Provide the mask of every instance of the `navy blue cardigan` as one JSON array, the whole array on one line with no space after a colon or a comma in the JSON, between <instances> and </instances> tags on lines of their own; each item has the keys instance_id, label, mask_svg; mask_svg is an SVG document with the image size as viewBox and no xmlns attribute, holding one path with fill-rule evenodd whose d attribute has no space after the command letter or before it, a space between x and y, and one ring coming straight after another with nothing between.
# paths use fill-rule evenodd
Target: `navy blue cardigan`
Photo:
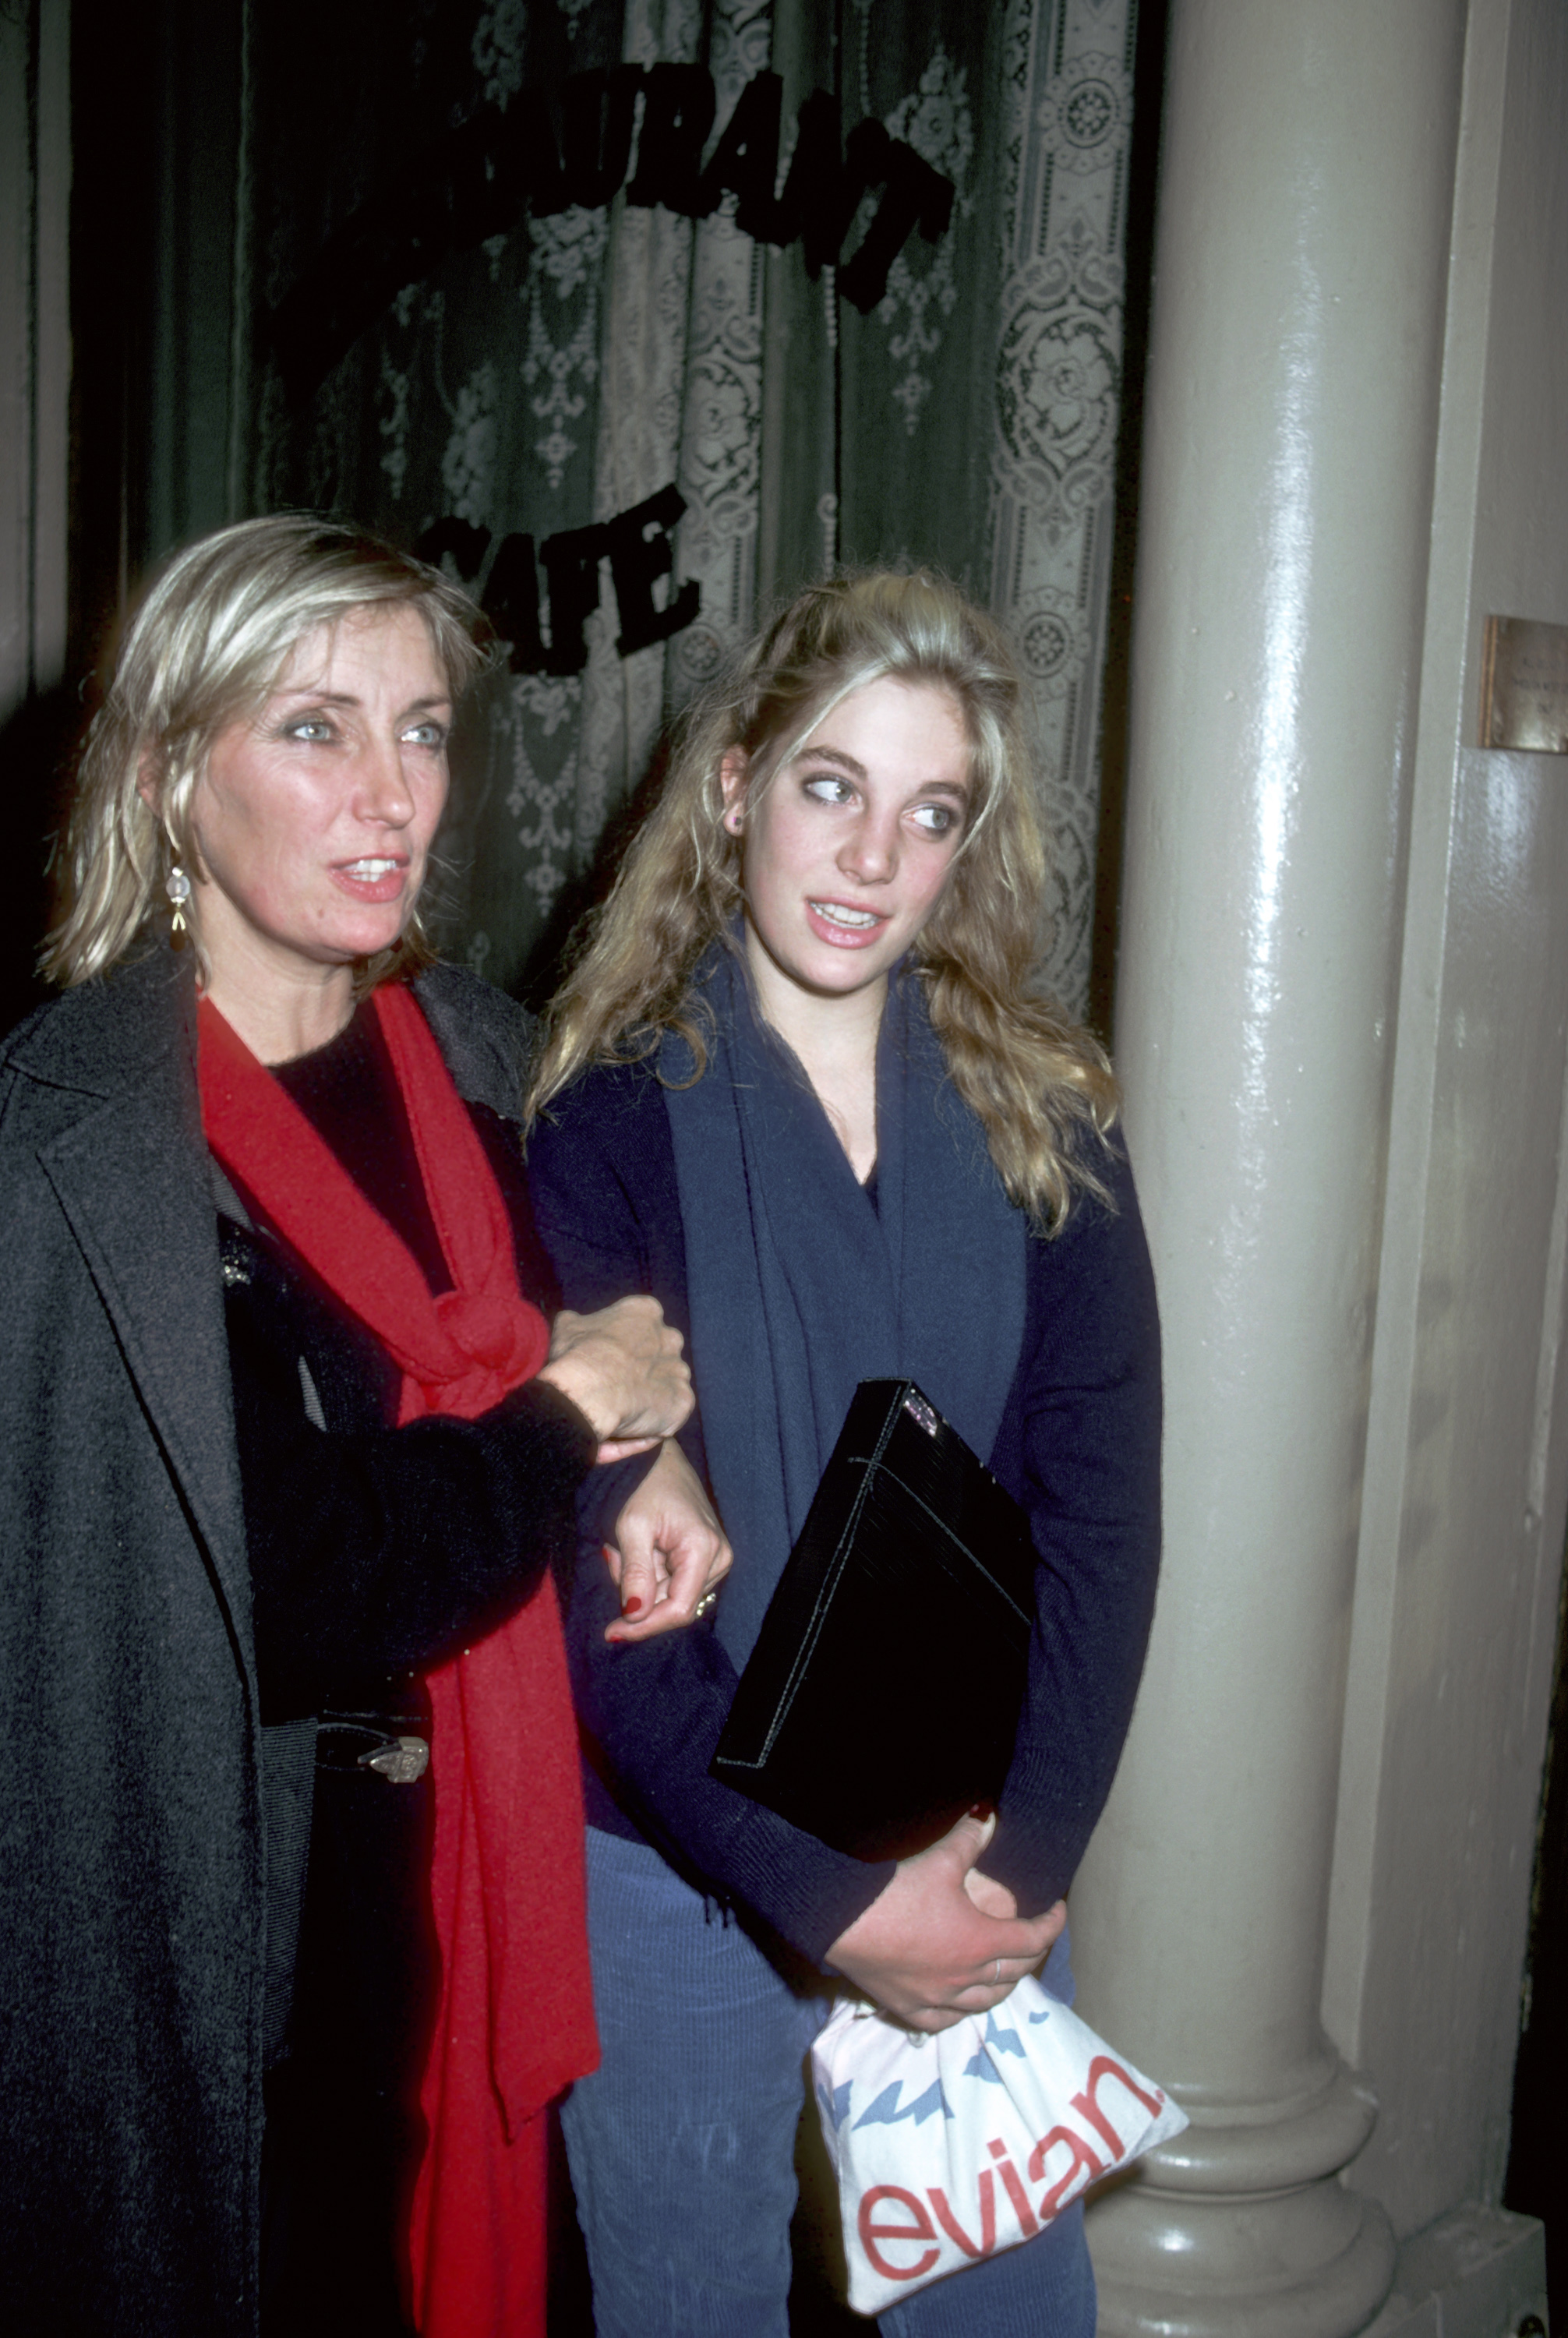
<instances>
[{"instance_id":1,"label":"navy blue cardigan","mask_svg":"<svg viewBox=\"0 0 1568 2338\"><path fill-rule=\"evenodd\" d=\"M1152 1619L1159 1536L1160 1345L1152 1277L1129 1168L1118 1154L1106 1162L1115 1208L1082 1199L1055 1239L1028 1243L1025 1334L989 1467L1029 1514L1041 1564L1026 1705L985 1870L1014 1889L1022 1914L1038 1913L1065 1892L1106 1798L1130 1718ZM743 1909L814 1963L882 1889L893 1870L841 1854L709 1775L708 1765L733 1695L736 1673L710 1627L702 1624L645 1644L607 1646L602 1636L617 1606L605 1568L584 1554L567 1621L567 1642L588 1761L590 1823L654 1841L696 1883ZM640 1066L594 1068L561 1098L530 1139L528 1167L536 1220L569 1307L592 1310L633 1292L651 1292L688 1337L685 1251L668 1117L654 1074ZM598 1547L636 1476L597 1471L583 1500L583 1538ZM701 1421L693 1419L681 1441L705 1478Z\"/></svg>"}]
</instances>

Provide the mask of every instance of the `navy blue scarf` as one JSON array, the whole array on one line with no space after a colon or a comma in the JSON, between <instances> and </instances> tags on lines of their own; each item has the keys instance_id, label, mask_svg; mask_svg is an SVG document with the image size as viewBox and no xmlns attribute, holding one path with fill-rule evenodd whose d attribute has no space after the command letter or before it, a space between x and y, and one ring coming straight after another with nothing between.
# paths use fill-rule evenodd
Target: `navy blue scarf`
<instances>
[{"instance_id":1,"label":"navy blue scarf","mask_svg":"<svg viewBox=\"0 0 1568 2338\"><path fill-rule=\"evenodd\" d=\"M913 1377L983 1459L990 1455L1017 1365L1024 1331L1026 1222L1001 1188L978 1124L952 1090L916 977L891 981L877 1049L876 1202L861 1186L796 1056L761 1017L740 956L725 948L701 971L718 1034L704 1076L689 1087L665 1087L686 1251L694 1376L714 1490L737 1559L718 1609L718 1636L739 1668L744 1664L860 1379ZM660 1061L666 1082L689 1077L692 1061L684 1042L667 1037Z\"/></svg>"}]
</instances>

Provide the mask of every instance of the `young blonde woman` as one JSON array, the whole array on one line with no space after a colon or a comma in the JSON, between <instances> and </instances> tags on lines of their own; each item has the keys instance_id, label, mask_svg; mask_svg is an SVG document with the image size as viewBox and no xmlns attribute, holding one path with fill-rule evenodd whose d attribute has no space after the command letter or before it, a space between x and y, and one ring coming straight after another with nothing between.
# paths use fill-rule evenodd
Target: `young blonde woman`
<instances>
[{"instance_id":1,"label":"young blonde woman","mask_svg":"<svg viewBox=\"0 0 1568 2338\"><path fill-rule=\"evenodd\" d=\"M534 1089L529 1174L541 1231L573 1307L651 1292L689 1340L699 1410L652 1466L646 1498L677 1500L693 1472L710 1490L737 1558L713 1614L692 1632L636 1648L606 1644L615 1595L605 1577L582 1569L566 1635L588 1754L590 1923L603 2064L572 2091L564 2116L602 2338L781 2338L802 2059L836 1977L927 2031L997 2003L1046 1953L1045 1985L1070 1992L1062 1900L1111 1783L1143 1658L1157 1555L1159 1386L1154 1295L1104 1056L1033 987L1047 864L1013 663L992 623L938 579L882 574L820 585L789 607L695 722L553 1017ZM842 1855L710 1777L709 1761L763 1613L860 1378L911 1375L1029 1512L1040 1562L1028 1695L999 1812L974 1813L920 1857L877 1866ZM1075 2210L1020 2249L979 2262L881 2316L898 2338L1092 2338L1094 2289Z\"/></svg>"}]
</instances>

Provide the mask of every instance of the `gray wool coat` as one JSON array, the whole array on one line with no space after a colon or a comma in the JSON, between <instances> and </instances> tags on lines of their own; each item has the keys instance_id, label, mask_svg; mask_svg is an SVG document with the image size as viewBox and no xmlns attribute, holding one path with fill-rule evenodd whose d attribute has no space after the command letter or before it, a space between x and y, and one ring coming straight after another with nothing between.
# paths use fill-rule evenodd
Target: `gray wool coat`
<instances>
[{"instance_id":1,"label":"gray wool coat","mask_svg":"<svg viewBox=\"0 0 1568 2338\"><path fill-rule=\"evenodd\" d=\"M63 996L0 1045L0 2315L9 2333L220 2338L255 2331L266 1889L255 1661L211 1174L199 1124L191 962L162 953ZM515 1117L528 1042L528 1019L509 1000L458 969L436 968L418 991L462 1094Z\"/></svg>"}]
</instances>

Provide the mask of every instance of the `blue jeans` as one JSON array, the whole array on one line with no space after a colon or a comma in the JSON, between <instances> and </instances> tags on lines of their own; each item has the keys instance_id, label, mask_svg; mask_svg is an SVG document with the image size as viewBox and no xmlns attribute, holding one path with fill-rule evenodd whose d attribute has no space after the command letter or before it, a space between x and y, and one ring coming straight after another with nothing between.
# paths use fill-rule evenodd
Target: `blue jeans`
<instances>
[{"instance_id":1,"label":"blue jeans","mask_svg":"<svg viewBox=\"0 0 1568 2338\"><path fill-rule=\"evenodd\" d=\"M600 2070L573 2087L562 2117L593 2283L597 2338L787 2338L795 2135L804 2099L803 2060L830 2006L794 1992L746 1933L683 1882L651 1847L588 1830L589 1925L603 2059ZM936 2284L882 2313L877 2325L887 2338L1093 2338L1096 2305L1080 2208L1073 2207L1033 2241ZM1063 1939L1044 1975L1056 1995L1069 1997L1072 1982Z\"/></svg>"}]
</instances>

